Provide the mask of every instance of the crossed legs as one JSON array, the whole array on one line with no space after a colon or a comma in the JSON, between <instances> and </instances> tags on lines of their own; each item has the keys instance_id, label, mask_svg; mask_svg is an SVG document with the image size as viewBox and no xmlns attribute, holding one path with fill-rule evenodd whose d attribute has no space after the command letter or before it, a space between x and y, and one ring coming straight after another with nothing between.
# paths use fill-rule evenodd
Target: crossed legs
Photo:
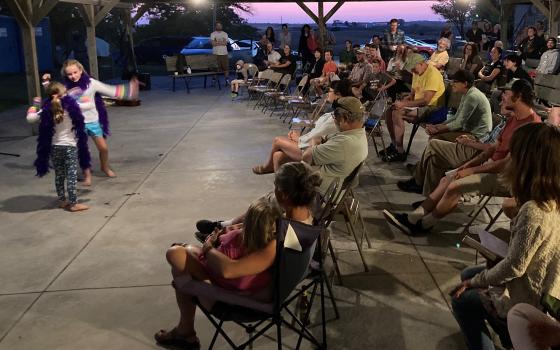
<instances>
[{"instance_id":1,"label":"crossed legs","mask_svg":"<svg viewBox=\"0 0 560 350\"><path fill-rule=\"evenodd\" d=\"M302 161L302 152L299 147L297 142L292 140L287 137L279 136L274 138L271 151L264 165L261 165L258 173L270 173L274 172L283 164L292 161Z\"/></svg>"}]
</instances>

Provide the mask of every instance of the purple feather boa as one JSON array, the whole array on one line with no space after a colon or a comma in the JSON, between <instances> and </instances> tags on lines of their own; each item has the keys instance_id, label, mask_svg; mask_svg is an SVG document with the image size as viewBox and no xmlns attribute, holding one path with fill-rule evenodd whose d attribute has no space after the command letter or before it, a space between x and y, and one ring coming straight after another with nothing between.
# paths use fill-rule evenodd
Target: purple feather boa
<instances>
[{"instance_id":1,"label":"purple feather boa","mask_svg":"<svg viewBox=\"0 0 560 350\"><path fill-rule=\"evenodd\" d=\"M42 109L39 127L39 132L37 148L37 158L34 163L37 172L37 176L41 177L49 172L49 160L55 128L55 124L51 110L52 105L50 100L46 100L42 105ZM69 96L64 96L61 100L62 106L68 113L72 121L73 127L77 140L78 156L80 167L85 170L91 167L91 158L88 146L88 138L85 129L84 117L81 112L80 108L75 100Z\"/></svg>"},{"instance_id":2,"label":"purple feather boa","mask_svg":"<svg viewBox=\"0 0 560 350\"><path fill-rule=\"evenodd\" d=\"M110 136L110 132L109 125L108 115L107 111L100 94L99 93L95 93L94 99L99 118L99 122L102 128L104 137ZM64 77L64 83L67 89L78 87L83 91L87 90L90 84L91 80L90 76L83 70L81 77L76 83L71 81L66 77Z\"/></svg>"}]
</instances>

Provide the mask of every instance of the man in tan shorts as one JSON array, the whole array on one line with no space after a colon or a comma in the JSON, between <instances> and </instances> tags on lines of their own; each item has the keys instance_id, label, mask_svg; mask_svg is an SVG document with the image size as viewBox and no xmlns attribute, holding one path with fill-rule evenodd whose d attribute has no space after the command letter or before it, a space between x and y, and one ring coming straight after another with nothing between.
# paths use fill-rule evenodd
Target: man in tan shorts
<instances>
[{"instance_id":1,"label":"man in tan shorts","mask_svg":"<svg viewBox=\"0 0 560 350\"><path fill-rule=\"evenodd\" d=\"M211 43L213 48L213 53L216 58L218 67L218 71L224 73L225 83L227 85L229 85L229 61L227 45L228 43L228 34L222 30L222 25L220 22L216 22L215 27L215 31L210 34Z\"/></svg>"}]
</instances>

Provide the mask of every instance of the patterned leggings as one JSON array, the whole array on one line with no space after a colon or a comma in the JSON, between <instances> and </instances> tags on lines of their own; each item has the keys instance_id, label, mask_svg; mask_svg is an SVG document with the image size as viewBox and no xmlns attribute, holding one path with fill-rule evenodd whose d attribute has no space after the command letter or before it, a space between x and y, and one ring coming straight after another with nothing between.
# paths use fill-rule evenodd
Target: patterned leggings
<instances>
[{"instance_id":1,"label":"patterned leggings","mask_svg":"<svg viewBox=\"0 0 560 350\"><path fill-rule=\"evenodd\" d=\"M78 163L77 148L72 146L60 146L54 145L52 148L52 160L55 172L55 185L59 201L65 201L66 199L64 182L67 181L67 187L68 197L70 204L77 204L77 198L76 191Z\"/></svg>"}]
</instances>

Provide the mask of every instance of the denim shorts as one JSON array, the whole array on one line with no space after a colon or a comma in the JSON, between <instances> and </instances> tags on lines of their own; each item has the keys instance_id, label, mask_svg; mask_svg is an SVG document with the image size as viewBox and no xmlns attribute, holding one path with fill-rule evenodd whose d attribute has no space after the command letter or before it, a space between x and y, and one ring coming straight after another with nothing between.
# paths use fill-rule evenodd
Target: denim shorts
<instances>
[{"instance_id":1,"label":"denim shorts","mask_svg":"<svg viewBox=\"0 0 560 350\"><path fill-rule=\"evenodd\" d=\"M86 132L88 136L97 137L103 137L103 131L99 122L88 122L90 123L85 123L85 126Z\"/></svg>"}]
</instances>

